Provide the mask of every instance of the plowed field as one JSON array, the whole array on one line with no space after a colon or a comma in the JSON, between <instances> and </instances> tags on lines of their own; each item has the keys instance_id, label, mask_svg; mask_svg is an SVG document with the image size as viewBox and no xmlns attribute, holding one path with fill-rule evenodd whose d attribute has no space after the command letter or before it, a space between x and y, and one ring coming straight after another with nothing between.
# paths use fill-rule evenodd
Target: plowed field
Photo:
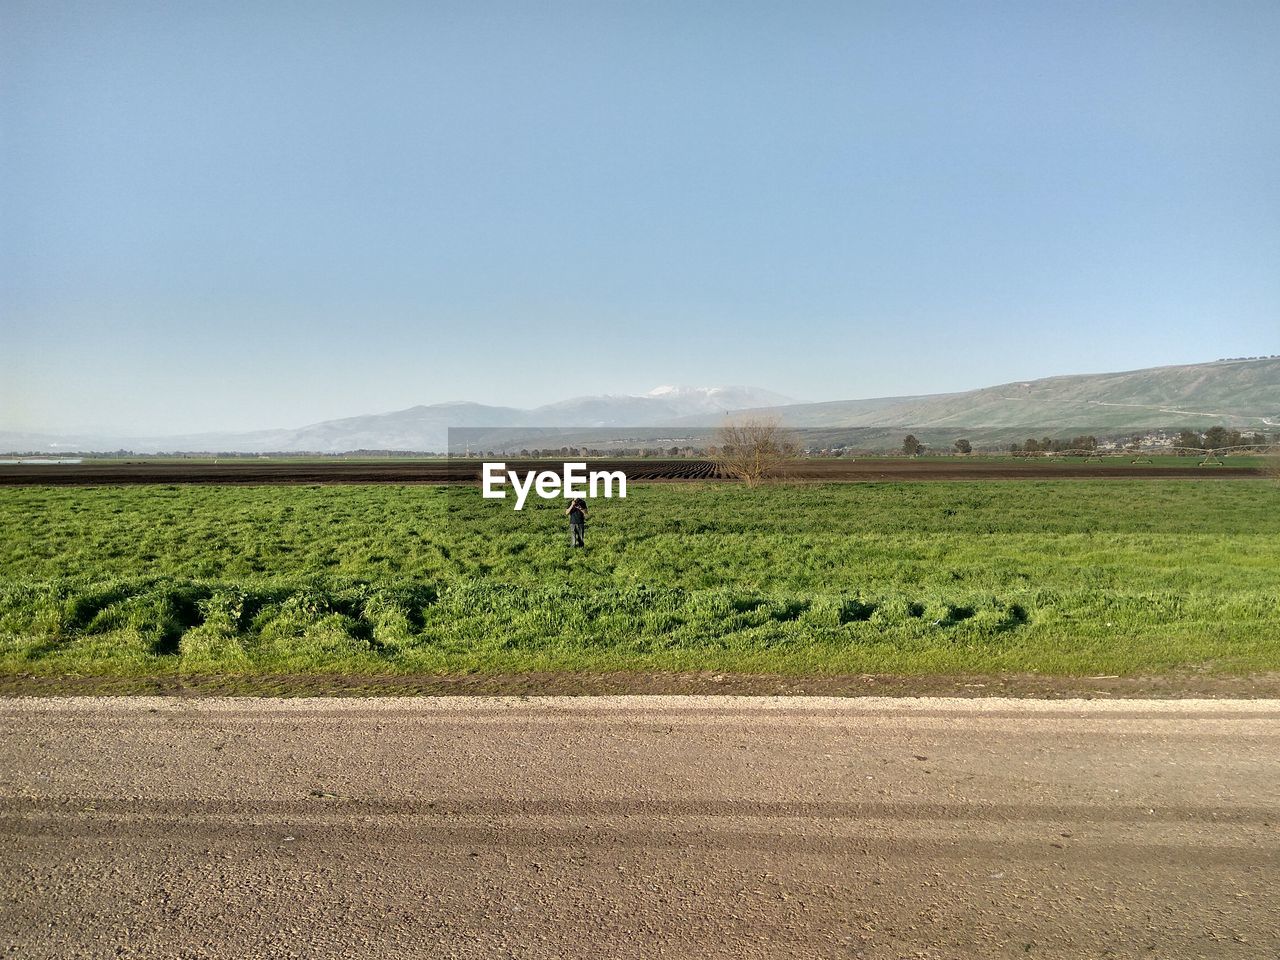
<instances>
[{"instance_id":1,"label":"plowed field","mask_svg":"<svg viewBox=\"0 0 1280 960\"><path fill-rule=\"evenodd\" d=\"M154 461L65 464L28 464L0 465L0 486L205 483L209 484L430 483L478 483L482 463L477 460L445 461L236 461L220 463L158 460ZM878 458L796 460L785 473L789 479L832 481L890 481L1109 478L1243 478L1261 475L1254 466L1212 466L1111 463L937 459ZM716 480L718 473L712 461L692 459L620 459L589 461L590 470L624 470L631 481ZM508 461L508 470L557 469L558 460Z\"/></svg>"}]
</instances>

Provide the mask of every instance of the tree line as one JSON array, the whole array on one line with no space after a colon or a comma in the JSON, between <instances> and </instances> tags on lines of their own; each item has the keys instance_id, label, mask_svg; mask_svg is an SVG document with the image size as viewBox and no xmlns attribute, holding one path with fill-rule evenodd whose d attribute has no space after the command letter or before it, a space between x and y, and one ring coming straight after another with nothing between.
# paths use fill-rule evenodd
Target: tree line
<instances>
[{"instance_id":1,"label":"tree line","mask_svg":"<svg viewBox=\"0 0 1280 960\"><path fill-rule=\"evenodd\" d=\"M1246 447L1264 448L1271 444L1280 445L1280 432L1270 439L1262 432L1245 433L1219 425L1210 428L1202 433L1188 429L1181 432L1172 446L1194 450L1215 450ZM1071 438L1033 437L1009 445L1008 452L1017 455L1074 452L1088 454L1097 452L1104 444L1096 435L1078 435ZM919 456L928 448L913 434L907 434L902 441L901 450L905 456ZM1137 450L1148 440L1146 436L1136 435L1128 438L1121 438L1111 442L1111 448ZM973 454L974 446L968 438L960 438L954 441L951 452L961 455Z\"/></svg>"},{"instance_id":2,"label":"tree line","mask_svg":"<svg viewBox=\"0 0 1280 960\"><path fill-rule=\"evenodd\" d=\"M1188 448L1210 450L1244 446L1265 446L1268 442L1266 436L1259 432L1244 434L1237 430L1230 430L1222 426L1215 426L1202 433L1191 430L1184 430L1180 432L1177 445ZM1280 443L1280 433L1273 438L1275 443Z\"/></svg>"}]
</instances>

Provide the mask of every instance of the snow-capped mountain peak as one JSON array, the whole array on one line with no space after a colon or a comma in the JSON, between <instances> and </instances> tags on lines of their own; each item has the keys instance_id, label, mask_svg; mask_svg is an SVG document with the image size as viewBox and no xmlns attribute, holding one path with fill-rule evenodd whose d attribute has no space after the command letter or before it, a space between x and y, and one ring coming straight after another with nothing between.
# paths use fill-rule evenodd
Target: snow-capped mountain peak
<instances>
[{"instance_id":1,"label":"snow-capped mountain peak","mask_svg":"<svg viewBox=\"0 0 1280 960\"><path fill-rule=\"evenodd\" d=\"M643 396L649 398L658 399L690 407L689 413L761 407L778 406L793 402L791 398L761 388L737 385L723 386L689 386L668 384L657 386Z\"/></svg>"},{"instance_id":2,"label":"snow-capped mountain peak","mask_svg":"<svg viewBox=\"0 0 1280 960\"><path fill-rule=\"evenodd\" d=\"M673 385L659 385L646 393L644 396L654 398L661 398L678 392L682 389L688 389Z\"/></svg>"}]
</instances>

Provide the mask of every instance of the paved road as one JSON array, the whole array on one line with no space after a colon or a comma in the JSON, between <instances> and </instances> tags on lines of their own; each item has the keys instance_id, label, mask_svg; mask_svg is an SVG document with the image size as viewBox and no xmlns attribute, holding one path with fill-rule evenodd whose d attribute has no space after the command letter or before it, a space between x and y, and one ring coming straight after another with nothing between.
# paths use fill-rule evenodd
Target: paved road
<instances>
[{"instance_id":1,"label":"paved road","mask_svg":"<svg viewBox=\"0 0 1280 960\"><path fill-rule=\"evenodd\" d=\"M621 957L1275 957L1280 954L1280 701L1022 701L1014 700L616 697L523 699L245 700L0 700L0 949L18 957Z\"/></svg>"}]
</instances>

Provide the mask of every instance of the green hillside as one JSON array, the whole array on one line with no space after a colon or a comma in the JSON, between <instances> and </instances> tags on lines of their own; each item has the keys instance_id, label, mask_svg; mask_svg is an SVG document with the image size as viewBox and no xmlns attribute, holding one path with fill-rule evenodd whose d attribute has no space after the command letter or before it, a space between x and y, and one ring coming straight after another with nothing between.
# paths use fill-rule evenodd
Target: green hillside
<instances>
[{"instance_id":1,"label":"green hillside","mask_svg":"<svg viewBox=\"0 0 1280 960\"><path fill-rule=\"evenodd\" d=\"M1028 431L1035 435L1083 432L1101 434L1135 431L1202 429L1218 424L1246 431L1280 432L1280 356L1262 359L1152 368L1118 373L1064 376L1006 384L967 392L907 398L883 405L859 401L791 405L752 412L777 414L790 426L809 428L838 427L894 430L900 428L999 435Z\"/></svg>"}]
</instances>

